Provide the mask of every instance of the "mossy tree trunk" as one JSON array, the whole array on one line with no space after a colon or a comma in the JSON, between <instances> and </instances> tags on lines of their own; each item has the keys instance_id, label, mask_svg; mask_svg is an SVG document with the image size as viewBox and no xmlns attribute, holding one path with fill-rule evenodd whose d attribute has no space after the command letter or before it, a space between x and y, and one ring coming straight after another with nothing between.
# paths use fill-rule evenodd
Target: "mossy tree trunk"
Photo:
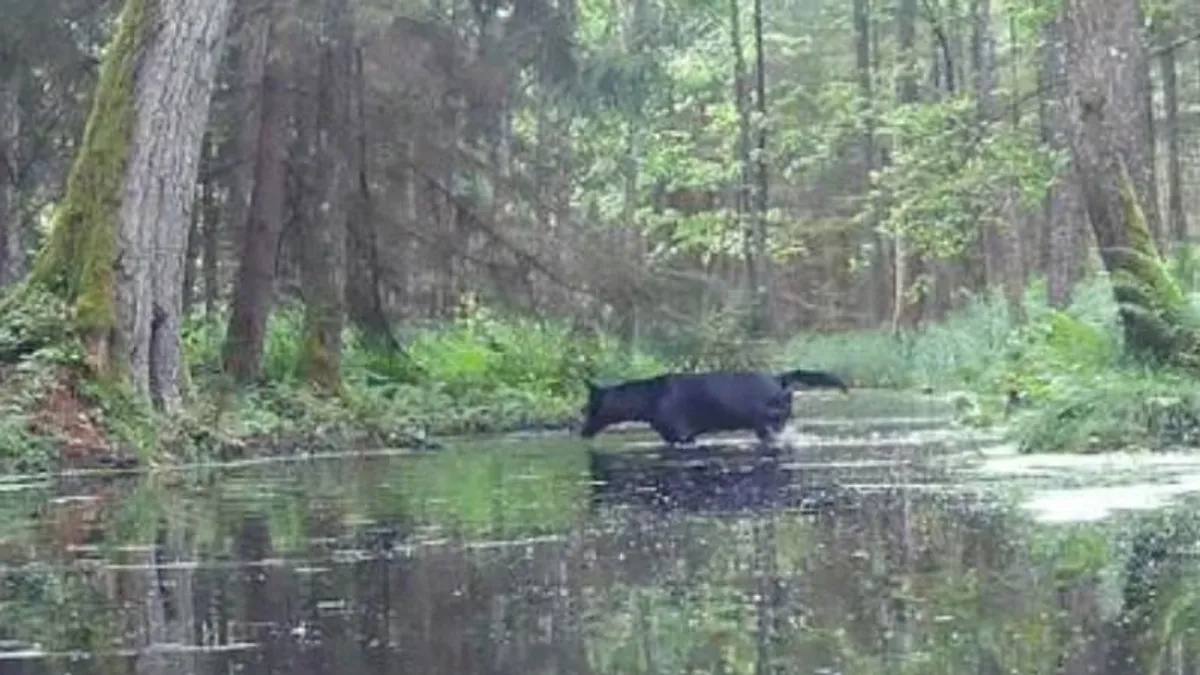
<instances>
[{"instance_id":1,"label":"mossy tree trunk","mask_svg":"<svg viewBox=\"0 0 1200 675\"><path fill-rule=\"evenodd\" d=\"M305 346L300 367L307 380L321 389L337 393L341 387L340 368L341 340L345 311L347 229L351 192L351 163L353 152L350 106L354 69L354 34L351 14L346 0L324 0L322 18L310 34L306 50L312 61L309 71L316 73L316 86L302 88L311 92L299 117L300 160L292 164L304 169L297 182L302 185L298 218L301 239L298 249L301 288L305 303Z\"/></svg>"},{"instance_id":2,"label":"mossy tree trunk","mask_svg":"<svg viewBox=\"0 0 1200 675\"><path fill-rule=\"evenodd\" d=\"M1147 55L1141 40L1141 11L1137 0L1067 0L1068 65L1072 160L1104 266L1112 276L1128 348L1134 353L1160 361L1192 361L1196 337L1182 327L1178 313L1183 303L1182 293L1163 267L1142 207L1154 199L1150 162L1145 60Z\"/></svg>"},{"instance_id":3,"label":"mossy tree trunk","mask_svg":"<svg viewBox=\"0 0 1200 675\"><path fill-rule=\"evenodd\" d=\"M76 306L78 327L86 342L92 366L100 373L130 380L136 390L170 411L179 405L181 368L180 328L184 255L200 150L230 9L230 0L126 0L101 66L100 76L81 146L69 173L65 195L55 215L51 236L36 263L31 280L64 294Z\"/></svg>"}]
</instances>

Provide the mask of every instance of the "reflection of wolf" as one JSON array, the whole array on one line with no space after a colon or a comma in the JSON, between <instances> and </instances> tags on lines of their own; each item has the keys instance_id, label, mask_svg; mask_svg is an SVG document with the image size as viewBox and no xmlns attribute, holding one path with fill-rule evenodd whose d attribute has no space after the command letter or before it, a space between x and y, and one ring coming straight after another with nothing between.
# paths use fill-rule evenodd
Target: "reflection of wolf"
<instances>
[{"instance_id":1,"label":"reflection of wolf","mask_svg":"<svg viewBox=\"0 0 1200 675\"><path fill-rule=\"evenodd\" d=\"M804 485L804 477L771 458L743 453L719 447L702 446L688 452L686 458L669 452L664 457L654 453L624 452L589 452L590 471L594 486L593 502L598 504L611 503L634 504L656 510L682 511L704 513L731 513L756 510L799 507L803 510L832 505L835 491L828 485Z\"/></svg>"}]
</instances>

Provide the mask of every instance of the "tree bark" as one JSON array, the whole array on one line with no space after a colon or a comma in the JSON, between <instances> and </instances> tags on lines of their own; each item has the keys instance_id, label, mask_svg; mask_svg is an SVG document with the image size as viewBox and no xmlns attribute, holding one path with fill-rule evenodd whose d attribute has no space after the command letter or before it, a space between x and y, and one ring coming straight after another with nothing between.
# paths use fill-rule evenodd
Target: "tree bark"
<instances>
[{"instance_id":1,"label":"tree bark","mask_svg":"<svg viewBox=\"0 0 1200 675\"><path fill-rule=\"evenodd\" d=\"M899 61L902 71L899 75L898 97L901 104L914 104L920 99L916 73L917 59L915 46L918 5L917 0L900 0L896 16L896 27L900 53ZM891 326L894 332L905 322L906 309L910 308L906 298L910 282L910 274L915 279L919 270L919 260L908 253L904 234L897 231L892 240L893 281L891 289L893 293ZM918 317L911 317L908 323L916 323ZM919 304L912 307L919 310Z\"/></svg>"},{"instance_id":2,"label":"tree bark","mask_svg":"<svg viewBox=\"0 0 1200 675\"><path fill-rule=\"evenodd\" d=\"M1167 142L1168 160L1167 166L1168 204L1167 230L1170 235L1164 239L1179 244L1187 239L1187 222L1183 203L1182 170L1181 156L1182 152L1182 143L1179 119L1179 95L1177 69L1176 48L1173 44L1176 31L1163 28L1163 45L1159 61L1162 78L1165 112L1165 133Z\"/></svg>"},{"instance_id":3,"label":"tree bark","mask_svg":"<svg viewBox=\"0 0 1200 675\"><path fill-rule=\"evenodd\" d=\"M301 369L309 382L326 391L337 392L341 386L340 368L341 336L344 323L345 271L352 149L352 138L345 132L352 123L349 106L354 71L353 58L354 51L352 18L346 0L326 0L321 32L311 44L318 61L315 95L301 128L301 137L307 152L301 165L308 169L299 210L300 241L299 250L301 287L305 302L305 348L302 353Z\"/></svg>"},{"instance_id":4,"label":"tree bark","mask_svg":"<svg viewBox=\"0 0 1200 675\"><path fill-rule=\"evenodd\" d=\"M25 259L22 239L22 223L17 182L19 142L21 131L21 110L19 96L21 80L15 73L0 89L0 289L19 280L24 272Z\"/></svg>"},{"instance_id":5,"label":"tree bark","mask_svg":"<svg viewBox=\"0 0 1200 675\"><path fill-rule=\"evenodd\" d=\"M225 151L235 155L232 170L227 174L228 204L225 210L224 217L238 236L242 236L240 229L249 221L257 175L256 155L265 118L264 110L263 84L271 50L278 49L273 43L278 38L273 28L281 14L294 3L289 0L243 0L236 9L241 24L236 32L238 72L230 74L229 78L237 89L232 107L231 133L224 143Z\"/></svg>"},{"instance_id":6,"label":"tree bark","mask_svg":"<svg viewBox=\"0 0 1200 675\"><path fill-rule=\"evenodd\" d=\"M78 325L86 339L90 362L96 371L129 378L135 390L170 412L180 403L180 312L188 214L192 206L199 155L230 8L229 0L127 0L116 24L116 32L106 52L81 149L72 166L65 197L59 207L49 241L37 263L33 279L62 293L76 305Z\"/></svg>"},{"instance_id":7,"label":"tree bark","mask_svg":"<svg viewBox=\"0 0 1200 675\"><path fill-rule=\"evenodd\" d=\"M875 122L873 99L872 26L869 0L853 0L853 17L855 29L856 71L862 113L864 122L861 139L860 192L870 200L871 174L878 163L878 154L875 135ZM870 278L864 289L864 302L868 326L875 326L887 315L887 298L891 296L887 289L890 279L887 262L885 237L877 231L878 221L874 203L867 203L869 216L864 227L864 236L871 244Z\"/></svg>"},{"instance_id":8,"label":"tree bark","mask_svg":"<svg viewBox=\"0 0 1200 675\"><path fill-rule=\"evenodd\" d=\"M347 224L349 266L346 290L346 303L350 319L370 342L397 351L401 347L391 332L390 324L382 302L381 289L383 272L379 259L377 227L371 190L367 136L368 132L365 111L365 83L362 65L362 50L354 49L353 89L351 98L354 134L352 163L355 193Z\"/></svg>"},{"instance_id":9,"label":"tree bark","mask_svg":"<svg viewBox=\"0 0 1200 675\"><path fill-rule=\"evenodd\" d=\"M990 289L998 286L1003 288L1010 312L1019 312L1022 306L1023 282L1016 208L1010 206L999 210L999 215L990 217L983 225L982 236L985 286ZM978 108L978 132L981 138L990 133L989 128L999 117L999 108L995 95L999 77L991 5L990 0L973 0L973 47ZM1015 201L1015 195L1009 199Z\"/></svg>"},{"instance_id":10,"label":"tree bark","mask_svg":"<svg viewBox=\"0 0 1200 675\"><path fill-rule=\"evenodd\" d=\"M1112 274L1128 350L1161 361L1179 358L1181 347L1191 348L1194 336L1182 330L1177 313L1183 302L1179 289L1159 265L1159 257L1143 205L1153 200L1150 178L1148 145L1145 52L1141 39L1141 14L1138 0L1066 0L1069 53L1071 140L1072 156L1085 205L1105 267Z\"/></svg>"},{"instance_id":11,"label":"tree bark","mask_svg":"<svg viewBox=\"0 0 1200 675\"><path fill-rule=\"evenodd\" d=\"M738 116L738 131L737 160L740 168L736 196L737 227L742 231L744 239L743 246L748 288L752 305L751 329L754 330L753 321L754 306L762 288L762 267L759 250L755 246L755 228L748 217L751 204L751 111L747 88L748 75L742 47L742 35L740 21L740 0L729 0L731 46L733 53L733 89L735 106Z\"/></svg>"},{"instance_id":12,"label":"tree bark","mask_svg":"<svg viewBox=\"0 0 1200 675\"><path fill-rule=\"evenodd\" d=\"M225 370L240 383L250 382L259 376L266 326L270 309L280 235L284 218L287 175L287 153L291 97L288 79L276 33L274 3L270 3L257 28L265 33L266 49L261 53L266 62L260 71L255 64L245 63L246 72L260 72L262 78L254 83L254 95L259 97L258 135L252 140L243 136L242 160L252 167L254 176L249 207L241 234L239 263L234 282L232 308L226 335L223 358Z\"/></svg>"},{"instance_id":13,"label":"tree bark","mask_svg":"<svg viewBox=\"0 0 1200 675\"><path fill-rule=\"evenodd\" d=\"M770 335L774 329L775 298L772 266L768 246L769 173L766 149L768 129L768 111L766 97L765 58L763 40L763 15L762 0L754 0L753 8L754 14L755 67L756 75L756 105L759 116L757 140L756 175L754 212L753 246L758 263L758 286L754 290L754 319L753 332L757 335Z\"/></svg>"},{"instance_id":14,"label":"tree bark","mask_svg":"<svg viewBox=\"0 0 1200 675\"><path fill-rule=\"evenodd\" d=\"M202 182L200 224L202 228L202 268L204 288L205 318L211 320L217 316L220 294L219 260L219 246L222 220L219 205L216 198L217 184L211 177ZM209 146L209 161L211 161L216 153L216 147Z\"/></svg>"},{"instance_id":15,"label":"tree bark","mask_svg":"<svg viewBox=\"0 0 1200 675\"><path fill-rule=\"evenodd\" d=\"M182 314L185 318L190 315L195 299L195 294L198 280L200 251L204 243L204 232L203 223L207 208L207 198L211 183L212 145L211 138L207 133L201 143L201 152L198 182L194 189L199 192L197 202L192 210L188 228L182 294Z\"/></svg>"},{"instance_id":16,"label":"tree bark","mask_svg":"<svg viewBox=\"0 0 1200 675\"><path fill-rule=\"evenodd\" d=\"M1140 177L1135 175L1135 180L1144 181L1146 192L1141 207L1154 242L1161 252L1167 240L1159 202L1157 155L1158 156L1156 123L1154 112L1153 80L1151 76L1151 59L1147 54L1138 65L1141 71L1138 78L1139 94L1145 102L1142 108L1142 123L1145 130L1146 146L1146 166L1139 171ZM1138 27L1147 25L1141 2L1136 6ZM1138 35L1144 50L1147 31L1139 28Z\"/></svg>"},{"instance_id":17,"label":"tree bark","mask_svg":"<svg viewBox=\"0 0 1200 675\"><path fill-rule=\"evenodd\" d=\"M870 0L853 0L853 18L855 30L856 71L863 122L861 145L859 194L870 195L871 174L877 164L877 155L873 98L873 72L871 56L871 23ZM874 204L868 204L869 216L864 227L864 237L873 244L873 252L870 268L870 279L864 290L865 311L868 318L868 325L873 326L882 320L886 313L889 277L885 252L886 240L877 231L878 224Z\"/></svg>"},{"instance_id":18,"label":"tree bark","mask_svg":"<svg viewBox=\"0 0 1200 675\"><path fill-rule=\"evenodd\" d=\"M211 98L222 51L231 2L227 0L146 0L145 51L135 80L136 111L118 233L117 312L122 329L131 336L130 359L136 390L148 392L161 408L170 412L179 408L182 361L181 336L183 267L189 214L194 205L194 191L203 136L207 124ZM144 260L145 251L155 252L151 261Z\"/></svg>"},{"instance_id":19,"label":"tree bark","mask_svg":"<svg viewBox=\"0 0 1200 675\"><path fill-rule=\"evenodd\" d=\"M1071 291L1082 276L1089 242L1088 223L1076 174L1069 166L1060 171L1046 197L1046 208L1048 232L1045 240L1046 250L1044 256L1049 304L1056 307L1065 307L1069 302ZM1067 44L1063 18L1059 17L1046 23L1043 29L1040 80L1041 101L1040 110L1043 140L1051 150L1065 154L1070 153L1070 124L1067 107Z\"/></svg>"}]
</instances>

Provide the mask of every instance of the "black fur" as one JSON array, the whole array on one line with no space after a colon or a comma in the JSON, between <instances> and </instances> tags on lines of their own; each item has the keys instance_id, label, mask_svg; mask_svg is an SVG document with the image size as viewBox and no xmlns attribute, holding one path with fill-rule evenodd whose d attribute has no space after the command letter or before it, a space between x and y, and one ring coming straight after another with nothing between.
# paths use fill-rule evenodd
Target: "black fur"
<instances>
[{"instance_id":1,"label":"black fur","mask_svg":"<svg viewBox=\"0 0 1200 675\"><path fill-rule=\"evenodd\" d=\"M588 400L582 412L584 419L580 432L583 437L591 438L613 424L630 421L646 422L670 445L692 444L699 435L714 432L752 430L764 444L773 441L791 416L792 394L795 384L849 390L842 380L833 375L816 371L795 370L780 374L742 371L727 371L700 373L670 373L604 387L588 382Z\"/></svg>"},{"instance_id":2,"label":"black fur","mask_svg":"<svg viewBox=\"0 0 1200 675\"><path fill-rule=\"evenodd\" d=\"M777 376L782 386L788 389L793 389L795 384L816 388L836 388L847 394L849 386L840 378L834 374L822 371L814 371L798 369L782 373Z\"/></svg>"}]
</instances>

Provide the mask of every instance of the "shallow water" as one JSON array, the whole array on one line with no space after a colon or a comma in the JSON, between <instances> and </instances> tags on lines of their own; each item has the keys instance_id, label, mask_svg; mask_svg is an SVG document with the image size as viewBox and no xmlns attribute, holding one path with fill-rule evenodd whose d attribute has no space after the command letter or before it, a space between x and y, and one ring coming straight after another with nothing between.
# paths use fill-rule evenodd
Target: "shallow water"
<instances>
[{"instance_id":1,"label":"shallow water","mask_svg":"<svg viewBox=\"0 0 1200 675\"><path fill-rule=\"evenodd\" d=\"M992 436L953 428L948 404L936 399L856 392L851 396L799 396L798 417L780 453L759 454L748 437L707 441L691 451L665 451L645 433L613 433L590 444L558 435L467 440L435 453L381 453L272 461L126 477L76 477L6 486L0 496L0 673L297 673L362 675L380 673L862 673L1197 673L1195 492L1200 491L1200 458L1190 456L1018 457Z\"/></svg>"}]
</instances>

